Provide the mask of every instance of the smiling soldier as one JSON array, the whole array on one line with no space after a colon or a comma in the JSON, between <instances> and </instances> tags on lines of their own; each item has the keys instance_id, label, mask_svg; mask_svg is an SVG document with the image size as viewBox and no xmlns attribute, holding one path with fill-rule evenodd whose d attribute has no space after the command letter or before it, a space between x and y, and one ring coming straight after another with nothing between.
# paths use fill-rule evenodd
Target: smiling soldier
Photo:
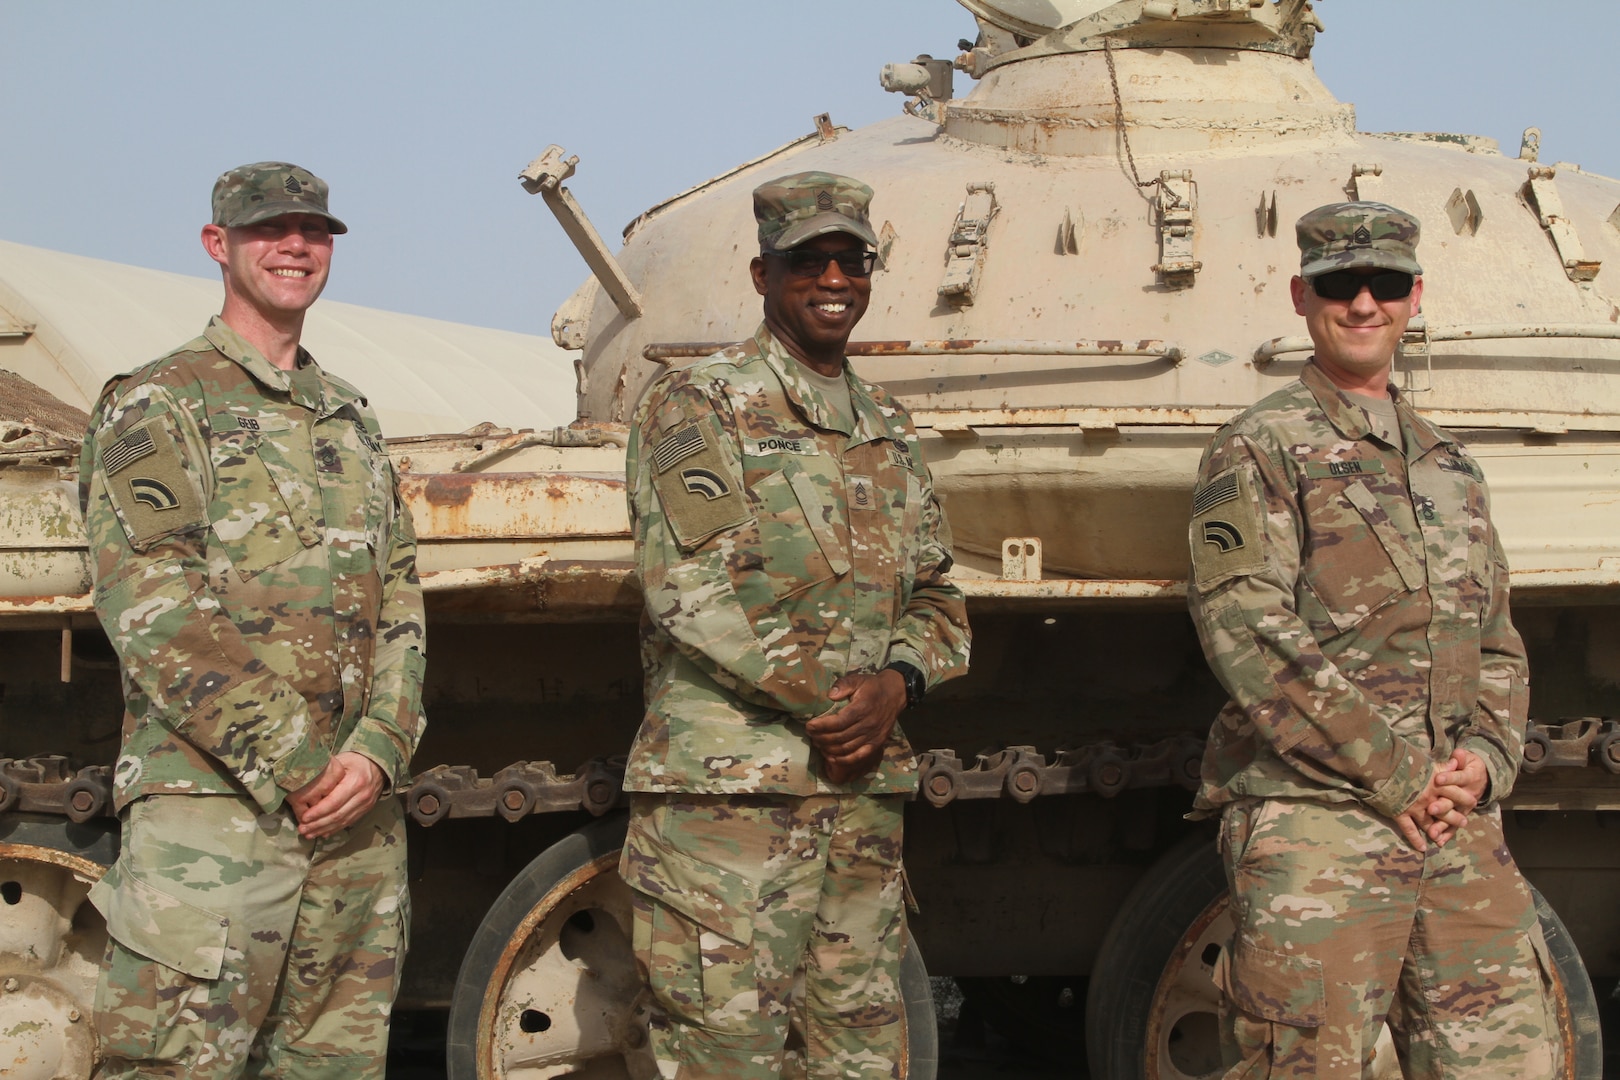
<instances>
[{"instance_id":1,"label":"smiling soldier","mask_svg":"<svg viewBox=\"0 0 1620 1080\"><path fill-rule=\"evenodd\" d=\"M657 1004L652 1045L666 1077L896 1076L905 1034L897 979L904 924L900 873L902 804L917 785L915 758L895 719L929 688L966 670L969 639L962 593L945 578L951 562L947 529L908 414L896 401L849 369L844 348L869 302L875 239L867 214L872 189L849 178L812 171L771 181L753 192L761 254L751 262L752 283L764 299L764 322L752 340L656 379L635 411L627 467L637 566L645 596L642 626L648 711L629 758L625 788L635 794L621 873L635 890L635 945Z\"/></svg>"},{"instance_id":2,"label":"smiling soldier","mask_svg":"<svg viewBox=\"0 0 1620 1080\"><path fill-rule=\"evenodd\" d=\"M114 783L123 836L119 859L90 893L110 935L95 1001L104 1078L155 1077L219 1080L248 1074L332 1079L380 1078L408 926L403 813L387 790L402 783L422 728L419 708L424 636L413 532L373 415L357 390L322 370L300 345L305 313L326 286L335 234L347 230L327 209L327 186L307 171L278 161L231 169L216 182L202 246L222 268L225 304L200 338L106 386L94 411L81 458L81 491L94 566L96 611L121 661L127 713Z\"/></svg>"},{"instance_id":3,"label":"smiling soldier","mask_svg":"<svg viewBox=\"0 0 1620 1080\"><path fill-rule=\"evenodd\" d=\"M1212 726L1196 813L1222 816L1220 841L1232 894L1235 936L1216 964L1228 1077L1360 1078L1369 1070L1380 1027L1387 1021L1406 1078L1558 1076L1559 1038L1546 990L1551 968L1532 900L1503 839L1500 804L1514 784L1526 730L1527 670L1524 647L1509 618L1507 569L1479 465L1456 438L1425 420L1390 383L1394 353L1423 295L1416 218L1383 203L1361 202L1320 206L1296 223L1302 268L1290 287L1316 350L1299 377L1220 429L1205 454L1192 506L1190 604L1206 656L1231 699Z\"/></svg>"}]
</instances>

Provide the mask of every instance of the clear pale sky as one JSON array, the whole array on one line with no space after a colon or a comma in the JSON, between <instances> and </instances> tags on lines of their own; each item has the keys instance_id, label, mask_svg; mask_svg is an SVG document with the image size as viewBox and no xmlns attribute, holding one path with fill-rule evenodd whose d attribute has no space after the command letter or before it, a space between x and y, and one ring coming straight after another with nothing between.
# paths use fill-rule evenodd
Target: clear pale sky
<instances>
[{"instance_id":1,"label":"clear pale sky","mask_svg":"<svg viewBox=\"0 0 1620 1080\"><path fill-rule=\"evenodd\" d=\"M214 176L252 159L286 159L312 169L333 184L333 209L353 230L340 239L329 298L530 333L547 333L552 312L588 273L541 200L522 191L515 174L552 141L583 160L570 188L613 248L625 223L661 199L810 131L817 112L853 128L898 113L903 100L878 88L879 67L923 53L954 57L958 38L975 36L973 17L950 0L615 0L478 2L284 0L273 5L212 0L0 0L0 239L194 275L215 274L197 242ZM1512 157L1526 125L1542 127L1542 162L1568 161L1619 177L1620 2L1603 0L1318 0L1325 24L1313 57L1328 88L1357 106L1360 129L1448 131L1493 136ZM973 81L958 73L957 95L966 95Z\"/></svg>"}]
</instances>

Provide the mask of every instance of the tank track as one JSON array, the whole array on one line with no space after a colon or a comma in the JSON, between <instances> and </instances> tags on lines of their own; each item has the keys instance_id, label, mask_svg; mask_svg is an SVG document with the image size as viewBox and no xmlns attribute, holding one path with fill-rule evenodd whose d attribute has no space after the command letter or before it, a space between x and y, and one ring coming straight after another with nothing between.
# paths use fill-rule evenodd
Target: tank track
<instances>
[{"instance_id":1,"label":"tank track","mask_svg":"<svg viewBox=\"0 0 1620 1080\"><path fill-rule=\"evenodd\" d=\"M1112 797L1132 788L1197 787L1205 740L1182 734L1153 742L1119 743L1107 739L1056 751L1050 758L1030 746L1012 746L978 754L968 764L952 749L934 749L919 755L919 797L937 807L962 799L1007 798L1024 804L1040 796L1087 794ZM593 758L568 775L546 761L518 761L485 778L470 766L442 765L423 771L399 794L414 822L427 827L447 818L501 817L514 822L532 814L585 810L596 817L626 803L622 787L625 758ZM111 765L77 767L63 755L43 755L24 759L0 758L0 814L15 812L60 815L81 823L100 817L112 817ZM1521 768L1530 775L1547 768L1596 768L1620 775L1620 720L1582 717L1555 724L1529 724Z\"/></svg>"}]
</instances>

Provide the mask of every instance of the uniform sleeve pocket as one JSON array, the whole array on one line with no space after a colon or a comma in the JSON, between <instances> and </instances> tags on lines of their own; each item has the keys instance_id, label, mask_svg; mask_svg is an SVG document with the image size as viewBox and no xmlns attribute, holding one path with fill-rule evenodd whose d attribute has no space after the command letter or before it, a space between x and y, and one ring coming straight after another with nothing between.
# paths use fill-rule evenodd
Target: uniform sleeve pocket
<instances>
[{"instance_id":1,"label":"uniform sleeve pocket","mask_svg":"<svg viewBox=\"0 0 1620 1080\"><path fill-rule=\"evenodd\" d=\"M91 889L90 901L105 917L109 936L130 951L197 979L217 980L222 969L230 921L223 916L176 899L116 865Z\"/></svg>"}]
</instances>

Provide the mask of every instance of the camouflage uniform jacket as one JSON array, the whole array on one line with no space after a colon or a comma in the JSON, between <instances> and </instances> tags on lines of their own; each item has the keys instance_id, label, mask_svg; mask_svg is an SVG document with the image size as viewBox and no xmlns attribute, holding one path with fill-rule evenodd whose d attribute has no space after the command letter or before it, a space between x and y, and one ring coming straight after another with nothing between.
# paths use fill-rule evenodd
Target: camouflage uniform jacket
<instances>
[{"instance_id":1,"label":"camouflage uniform jacket","mask_svg":"<svg viewBox=\"0 0 1620 1080\"><path fill-rule=\"evenodd\" d=\"M150 793L245 793L267 813L319 774L336 751L357 751L379 764L388 783L402 784L422 728L420 702L424 641L422 595L415 571L415 538L374 418L358 391L319 369L302 349L298 379L272 365L216 317L202 336L143 368L108 381L94 410L81 459L81 492L95 574L94 607L121 661L127 709L114 783L117 806Z\"/></svg>"},{"instance_id":2,"label":"camouflage uniform jacket","mask_svg":"<svg viewBox=\"0 0 1620 1080\"><path fill-rule=\"evenodd\" d=\"M916 760L898 724L877 769L842 786L828 783L801 723L830 709L828 694L838 677L903 661L922 671L930 687L966 671L969 642L963 595L943 576L950 566L949 533L907 412L881 389L847 373L855 416L854 433L842 430L795 360L763 325L753 340L664 375L648 387L631 426L627 471L637 567L645 597L641 629L648 709L628 762L627 790L720 793L909 792L916 787Z\"/></svg>"},{"instance_id":3,"label":"camouflage uniform jacket","mask_svg":"<svg viewBox=\"0 0 1620 1080\"><path fill-rule=\"evenodd\" d=\"M1405 811L1426 786L1432 766L1460 746L1480 755L1490 775L1489 798L1501 799L1512 789L1523 743L1527 705L1527 667L1523 645L1509 618L1507 566L1489 511L1481 468L1454 437L1424 420L1397 394L1397 410L1406 448L1391 446L1370 432L1365 411L1339 392L1313 361L1297 381L1266 398L1217 432L1201 463L1189 539L1193 554L1190 605L1206 656L1231 699L1212 726L1195 807L1205 813L1243 796L1301 796L1328 802L1356 800L1388 818Z\"/></svg>"}]
</instances>

